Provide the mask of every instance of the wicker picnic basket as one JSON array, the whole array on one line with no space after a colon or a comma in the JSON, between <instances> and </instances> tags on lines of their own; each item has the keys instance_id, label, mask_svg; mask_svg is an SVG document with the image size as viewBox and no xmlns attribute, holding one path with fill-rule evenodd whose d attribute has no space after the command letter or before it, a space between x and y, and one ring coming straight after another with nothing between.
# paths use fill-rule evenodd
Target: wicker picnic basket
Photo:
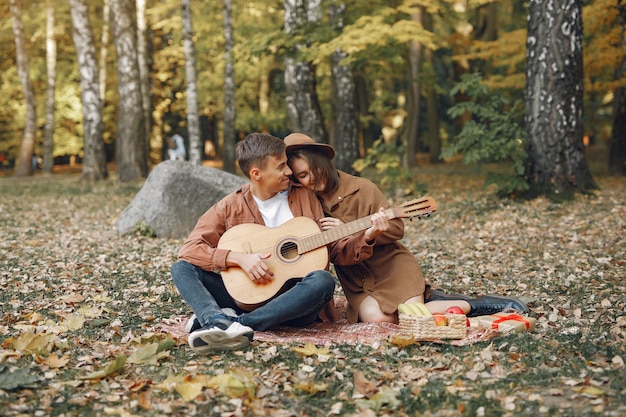
<instances>
[{"instance_id":1,"label":"wicker picnic basket","mask_svg":"<svg viewBox=\"0 0 626 417\"><path fill-rule=\"evenodd\" d=\"M400 333L406 336L412 337L416 340L456 339L461 339L466 337L466 316L462 314L445 314L447 321L447 326L436 326L434 320L433 316L418 316L414 315L400 314L399 321Z\"/></svg>"}]
</instances>

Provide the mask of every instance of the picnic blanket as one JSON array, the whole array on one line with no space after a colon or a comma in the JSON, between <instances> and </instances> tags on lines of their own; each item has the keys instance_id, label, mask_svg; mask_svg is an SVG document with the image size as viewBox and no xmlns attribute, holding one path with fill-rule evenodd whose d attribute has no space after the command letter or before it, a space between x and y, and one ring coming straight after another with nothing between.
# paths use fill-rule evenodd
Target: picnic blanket
<instances>
[{"instance_id":1,"label":"picnic blanket","mask_svg":"<svg viewBox=\"0 0 626 417\"><path fill-rule=\"evenodd\" d=\"M327 346L343 344L355 345L359 344L377 347L398 335L400 329L397 324L387 323L349 323L345 313L347 302L344 296L335 296L334 305L338 316L332 321L317 322L302 328L297 328L278 326L266 331L255 331L254 341L280 344L293 343L305 344L310 343L320 346ZM153 326L152 331L168 333L175 339L186 341L187 335L185 331L185 326L189 317L184 316L165 319ZM434 340L429 342L438 343L445 343L458 346L470 344L490 339L499 335L498 331L490 329L481 329L469 327L465 339L447 340Z\"/></svg>"}]
</instances>

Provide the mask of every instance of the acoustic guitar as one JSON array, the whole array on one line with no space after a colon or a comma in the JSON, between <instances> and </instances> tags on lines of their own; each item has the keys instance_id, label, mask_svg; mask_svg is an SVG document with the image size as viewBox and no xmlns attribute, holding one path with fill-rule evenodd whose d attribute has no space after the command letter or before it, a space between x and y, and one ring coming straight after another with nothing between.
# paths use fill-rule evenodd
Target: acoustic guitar
<instances>
[{"instance_id":1,"label":"acoustic guitar","mask_svg":"<svg viewBox=\"0 0 626 417\"><path fill-rule=\"evenodd\" d=\"M322 232L315 220L305 217L296 217L275 228L270 228L257 224L243 224L232 227L223 234L218 243L218 248L243 253L272 254L264 261L274 274L273 280L265 284L255 284L241 268L233 267L221 272L226 289L241 308L249 311L263 304L278 294L294 285L310 272L327 268L329 261L327 245L348 236L367 229L371 226L371 215L341 225ZM436 211L436 203L432 197L422 197L385 210L385 214L388 219L403 218L425 218Z\"/></svg>"}]
</instances>

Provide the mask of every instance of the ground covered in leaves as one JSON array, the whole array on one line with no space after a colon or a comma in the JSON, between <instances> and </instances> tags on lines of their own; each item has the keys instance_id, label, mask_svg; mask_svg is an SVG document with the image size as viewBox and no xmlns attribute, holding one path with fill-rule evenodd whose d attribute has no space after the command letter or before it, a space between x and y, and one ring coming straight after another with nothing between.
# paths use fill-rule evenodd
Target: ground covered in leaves
<instances>
[{"instance_id":1,"label":"ground covered in leaves","mask_svg":"<svg viewBox=\"0 0 626 417\"><path fill-rule=\"evenodd\" d=\"M328 348L255 342L249 350L199 358L167 334L151 332L160 320L190 313L171 282L169 270L181 241L152 238L139 233L118 238L115 225L117 218L142 185L123 185L111 180L95 184L79 184L76 176L58 175L51 179L0 179L0 416L179 416L183 415L252 416L392 415L397 416L626 416L626 300L624 282L626 267L626 180L614 178L596 178L601 188L594 196L579 196L571 203L554 203L542 198L527 202L499 200L490 189L483 189L481 175L468 175L467 167L420 168L419 179L439 203L439 212L428 220L408 222L405 243L413 250L434 287L476 295L494 293L520 296L527 300L538 325L534 333L514 334L467 346L427 343L398 346L388 342L372 346L335 345Z\"/></svg>"}]
</instances>

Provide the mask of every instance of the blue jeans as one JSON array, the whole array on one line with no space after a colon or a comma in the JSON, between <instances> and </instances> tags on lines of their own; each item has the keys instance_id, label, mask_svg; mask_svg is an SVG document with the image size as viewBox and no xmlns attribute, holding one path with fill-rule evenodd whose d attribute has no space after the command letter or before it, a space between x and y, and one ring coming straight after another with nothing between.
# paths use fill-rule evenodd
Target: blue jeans
<instances>
[{"instance_id":1,"label":"blue jeans","mask_svg":"<svg viewBox=\"0 0 626 417\"><path fill-rule=\"evenodd\" d=\"M295 327L302 327L315 321L323 307L332 299L335 287L335 280L329 272L324 270L313 271L292 287L251 312L247 312L239 308L234 300L227 291L220 274L206 271L186 261L179 260L171 268L173 280L180 294L191 307L202 326L210 326L214 318L224 316L220 308L233 308L239 315L238 322L256 330L263 331L278 324Z\"/></svg>"}]
</instances>

